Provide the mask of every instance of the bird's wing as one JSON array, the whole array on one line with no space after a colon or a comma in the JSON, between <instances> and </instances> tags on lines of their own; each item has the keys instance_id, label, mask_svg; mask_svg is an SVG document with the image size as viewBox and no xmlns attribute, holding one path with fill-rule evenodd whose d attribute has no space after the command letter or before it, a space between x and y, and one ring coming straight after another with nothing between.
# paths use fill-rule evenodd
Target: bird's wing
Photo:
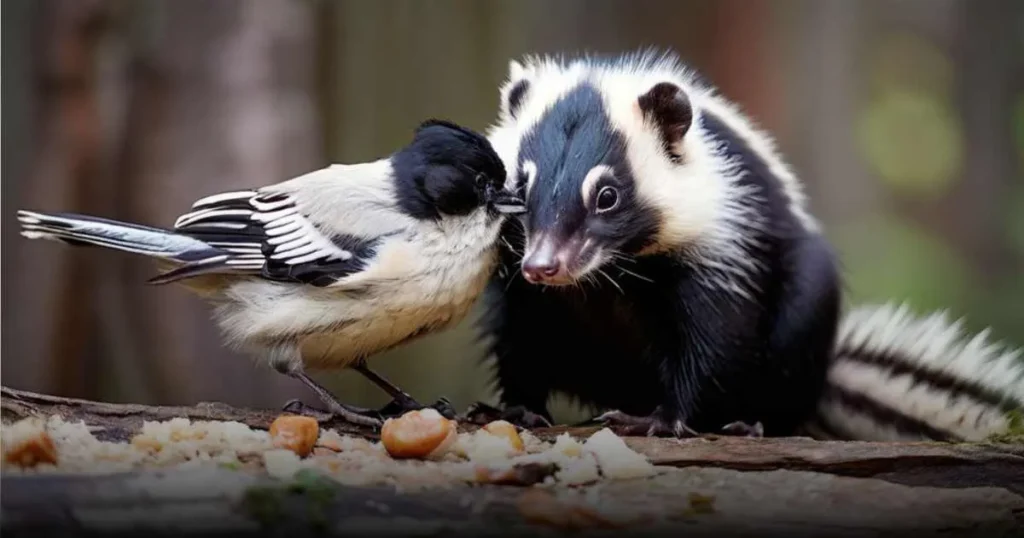
<instances>
[{"instance_id":1,"label":"bird's wing","mask_svg":"<svg viewBox=\"0 0 1024 538\"><path fill-rule=\"evenodd\" d=\"M301 211L293 194L270 188L222 193L195 201L189 212L180 216L173 227L176 232L199 239L230 254L226 260L214 267L181 267L158 277L161 283L206 273L225 272L258 275L271 280L309 284L322 287L332 285L339 279L362 270L373 256L380 237L365 238L337 233L325 233L325 226Z\"/></svg>"}]
</instances>

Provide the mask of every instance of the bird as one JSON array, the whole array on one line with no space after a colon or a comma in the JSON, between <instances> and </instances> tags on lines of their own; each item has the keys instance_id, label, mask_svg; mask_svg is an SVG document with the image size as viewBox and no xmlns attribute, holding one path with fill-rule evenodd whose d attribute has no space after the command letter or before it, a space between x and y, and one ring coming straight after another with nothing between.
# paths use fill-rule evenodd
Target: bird
<instances>
[{"instance_id":1,"label":"bird","mask_svg":"<svg viewBox=\"0 0 1024 538\"><path fill-rule=\"evenodd\" d=\"M18 210L17 217L25 238L53 240L75 246L102 247L154 258L160 273L147 281L154 285L177 284L205 299L227 345L248 354L259 363L298 380L313 390L331 413L347 422L372 427L382 426L382 413L342 403L308 373L353 368L389 394L400 411L423 407L409 395L367 366L367 358L460 322L483 291L497 264L499 232L506 218L526 211L523 200L505 188L505 166L487 139L478 132L448 120L428 118L414 129L411 141L386 157L354 164L334 164L273 184L200 197L169 229L76 213ZM305 412L310 409L294 399L284 406Z\"/></svg>"}]
</instances>

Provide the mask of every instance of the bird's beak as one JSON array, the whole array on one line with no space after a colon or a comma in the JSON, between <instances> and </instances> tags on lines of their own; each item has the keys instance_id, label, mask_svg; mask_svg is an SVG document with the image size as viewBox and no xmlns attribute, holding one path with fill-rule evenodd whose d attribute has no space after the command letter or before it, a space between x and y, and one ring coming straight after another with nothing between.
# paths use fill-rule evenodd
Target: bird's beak
<instances>
[{"instance_id":1,"label":"bird's beak","mask_svg":"<svg viewBox=\"0 0 1024 538\"><path fill-rule=\"evenodd\" d=\"M507 214L520 214L525 213L527 209L524 200L507 191L501 190L491 192L491 197L490 204L498 213Z\"/></svg>"}]
</instances>

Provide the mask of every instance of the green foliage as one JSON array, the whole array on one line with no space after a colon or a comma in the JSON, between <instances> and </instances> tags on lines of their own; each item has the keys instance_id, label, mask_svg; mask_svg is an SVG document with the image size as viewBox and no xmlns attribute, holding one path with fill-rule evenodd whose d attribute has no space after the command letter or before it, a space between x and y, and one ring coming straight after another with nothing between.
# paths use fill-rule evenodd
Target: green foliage
<instances>
[{"instance_id":1,"label":"green foliage","mask_svg":"<svg viewBox=\"0 0 1024 538\"><path fill-rule=\"evenodd\" d=\"M951 61L943 51L917 36L907 33L895 33L878 40L868 60L869 66L870 96L858 120L857 134L864 157L868 164L888 186L900 192L920 197L935 198L946 192L961 171L964 150L963 133L951 96L954 69Z\"/></svg>"},{"instance_id":2,"label":"green foliage","mask_svg":"<svg viewBox=\"0 0 1024 538\"><path fill-rule=\"evenodd\" d=\"M834 240L842 260L844 277L851 302L906 300L920 310L956 308L964 303L969 292L969 269L960 258L938 239L906 222L894 217L882 215L872 219L866 219L838 232Z\"/></svg>"},{"instance_id":3,"label":"green foliage","mask_svg":"<svg viewBox=\"0 0 1024 538\"><path fill-rule=\"evenodd\" d=\"M867 161L879 176L890 186L905 193L933 198L943 194L958 176L962 166L963 146L961 127L950 107L932 94L894 89L870 103L860 119L858 134Z\"/></svg>"},{"instance_id":4,"label":"green foliage","mask_svg":"<svg viewBox=\"0 0 1024 538\"><path fill-rule=\"evenodd\" d=\"M1014 139L1017 145L1018 157L1020 160L1020 170L1024 170L1024 92L1017 96L1014 109L1012 124L1014 135Z\"/></svg>"}]
</instances>

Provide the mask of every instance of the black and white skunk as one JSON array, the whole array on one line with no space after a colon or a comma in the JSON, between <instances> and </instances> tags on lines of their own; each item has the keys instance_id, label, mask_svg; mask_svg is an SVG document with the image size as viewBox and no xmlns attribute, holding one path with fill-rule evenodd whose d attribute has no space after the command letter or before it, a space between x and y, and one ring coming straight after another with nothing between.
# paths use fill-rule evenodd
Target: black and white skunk
<instances>
[{"instance_id":1,"label":"black and white skunk","mask_svg":"<svg viewBox=\"0 0 1024 538\"><path fill-rule=\"evenodd\" d=\"M767 135L671 54L647 50L611 57L534 57L510 62L509 78L501 89L501 114L488 135L509 173L507 186L526 196L529 213L505 224L503 266L491 288L491 310L482 330L492 336L504 416L527 422L551 419L546 407L550 395L559 391L587 406L607 410L600 420L631 432L677 435L722 432L775 436L809 433L822 437L869 439L975 439L1008 428L1014 410L1024 405L1024 365L1018 354L985 343L986 333L962 345L957 326L939 315L921 320L892 305L859 308L842 317L841 283L835 254L808 210L802 187Z\"/></svg>"}]
</instances>

